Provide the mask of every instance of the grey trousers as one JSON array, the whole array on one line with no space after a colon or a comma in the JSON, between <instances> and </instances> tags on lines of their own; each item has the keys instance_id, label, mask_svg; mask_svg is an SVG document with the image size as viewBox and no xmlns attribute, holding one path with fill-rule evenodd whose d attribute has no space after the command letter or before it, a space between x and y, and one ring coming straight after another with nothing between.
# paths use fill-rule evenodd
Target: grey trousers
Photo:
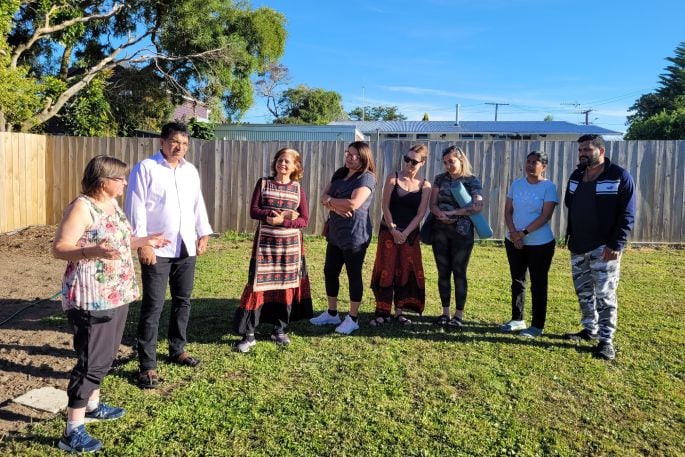
<instances>
[{"instance_id":1,"label":"grey trousers","mask_svg":"<svg viewBox=\"0 0 685 457\"><path fill-rule=\"evenodd\" d=\"M581 314L581 323L590 333L598 333L599 341L611 342L617 325L617 310L618 306L616 292L618 286L620 271L620 259L606 262L601 259L605 245L603 245L591 251L583 254L571 254L572 275L574 286L579 302Z\"/></svg>"}]
</instances>

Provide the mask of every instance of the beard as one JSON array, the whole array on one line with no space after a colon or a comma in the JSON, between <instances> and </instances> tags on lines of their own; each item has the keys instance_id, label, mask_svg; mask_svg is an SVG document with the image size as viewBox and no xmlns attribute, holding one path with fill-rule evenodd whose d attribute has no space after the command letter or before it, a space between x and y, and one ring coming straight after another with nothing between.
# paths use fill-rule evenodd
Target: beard
<instances>
[{"instance_id":1,"label":"beard","mask_svg":"<svg viewBox=\"0 0 685 457\"><path fill-rule=\"evenodd\" d=\"M585 169L589 167L593 167L599 164L599 157L597 156L589 157L582 156L584 157L580 157L579 162L577 165L577 169L584 171Z\"/></svg>"}]
</instances>

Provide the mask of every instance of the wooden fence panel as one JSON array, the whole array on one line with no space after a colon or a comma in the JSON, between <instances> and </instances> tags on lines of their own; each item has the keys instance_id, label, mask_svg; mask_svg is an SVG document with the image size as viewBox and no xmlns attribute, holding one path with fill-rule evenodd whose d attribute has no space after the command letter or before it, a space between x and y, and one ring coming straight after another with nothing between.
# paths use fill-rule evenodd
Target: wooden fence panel
<instances>
[{"instance_id":1,"label":"wooden fence panel","mask_svg":"<svg viewBox=\"0 0 685 457\"><path fill-rule=\"evenodd\" d=\"M158 150L160 140L153 138L92 138L54 137L0 132L0 232L32 224L55 224L60 220L64 208L79 192L82 173L87 162L97 154L106 153L133 165ZM305 171L302 184L307 196L310 215L309 233L320 233L327 214L320 204L320 195L335 170L344 164L345 142L304 141L282 142L208 141L192 139L187 157L198 169L202 180L204 198L214 231L252 231L256 225L249 216L250 199L257 179L271 174L270 165L275 154L281 147L291 147L300 151ZM637 218L631 241L682 243L685 230L685 141L633 141L629 142L608 142L606 154L612 161L628 169L636 182ZM531 150L544 150L550 157L547 176L557 187L560 204L551 221L554 233L559 239L564 236L567 214L562 201L567 179L577 164L577 144L573 142L543 141L468 141L460 144L471 162L474 174L481 179L486 203L484 211L493 229L495 238L503 238L505 231L503 212L508 188L513 180L524 175L525 157ZM403 167L402 157L415 142L387 140L379 144L370 143L374 155L378 181L371 208L373 224L376 230L381 217L382 187L386 176ZM432 181L435 175L444 171L441 153L451 143L428 141L429 157L422 171L423 176Z\"/></svg>"},{"instance_id":2,"label":"wooden fence panel","mask_svg":"<svg viewBox=\"0 0 685 457\"><path fill-rule=\"evenodd\" d=\"M46 175L45 171L46 155L46 141L44 136L24 134L20 135L3 131L0 135L0 232L10 231L17 228L29 225L45 223L46 193Z\"/></svg>"}]
</instances>

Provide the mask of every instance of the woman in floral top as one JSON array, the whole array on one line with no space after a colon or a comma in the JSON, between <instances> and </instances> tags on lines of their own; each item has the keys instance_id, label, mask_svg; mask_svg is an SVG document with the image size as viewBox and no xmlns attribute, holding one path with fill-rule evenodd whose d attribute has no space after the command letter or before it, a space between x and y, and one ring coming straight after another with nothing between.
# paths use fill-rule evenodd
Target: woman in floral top
<instances>
[{"instance_id":1,"label":"woman in floral top","mask_svg":"<svg viewBox=\"0 0 685 457\"><path fill-rule=\"evenodd\" d=\"M125 186L127 165L115 158L102 155L92 159L86 167L82 181L82 194L67 206L57 231L53 245L53 256L68 261L62 285L62 304L74 334L73 344L79 360L71 373L67 390L68 398L67 424L65 432L58 444L58 448L71 452L94 452L103 445L100 441L89 436L84 427L85 419L108 420L117 419L124 415L124 409L110 406L99 402L99 385L109 370L118 351L130 302L139 297L130 249L145 246L159 247L168 244L161 233L132 239L130 226L116 199L122 195Z\"/></svg>"}]
</instances>

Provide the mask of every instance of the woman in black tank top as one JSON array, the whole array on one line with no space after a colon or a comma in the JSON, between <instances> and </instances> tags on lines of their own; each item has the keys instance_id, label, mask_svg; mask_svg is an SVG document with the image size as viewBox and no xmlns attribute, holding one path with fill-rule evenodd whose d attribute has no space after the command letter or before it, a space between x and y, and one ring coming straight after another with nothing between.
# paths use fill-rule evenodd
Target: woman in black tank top
<instances>
[{"instance_id":1,"label":"woman in black tank top","mask_svg":"<svg viewBox=\"0 0 685 457\"><path fill-rule=\"evenodd\" d=\"M401 325L410 325L411 321L403 314L405 310L422 314L425 304L425 285L420 246L419 225L425 215L428 208L431 189L430 182L416 176L427 158L428 150L424 145L414 145L403 158L404 165L401 171L390 174L384 183L382 204L383 216L379 232L376 256L372 276L371 285L376 301L375 317L369 324L373 326L380 326L390 320L393 301L395 305L395 318Z\"/></svg>"}]
</instances>

